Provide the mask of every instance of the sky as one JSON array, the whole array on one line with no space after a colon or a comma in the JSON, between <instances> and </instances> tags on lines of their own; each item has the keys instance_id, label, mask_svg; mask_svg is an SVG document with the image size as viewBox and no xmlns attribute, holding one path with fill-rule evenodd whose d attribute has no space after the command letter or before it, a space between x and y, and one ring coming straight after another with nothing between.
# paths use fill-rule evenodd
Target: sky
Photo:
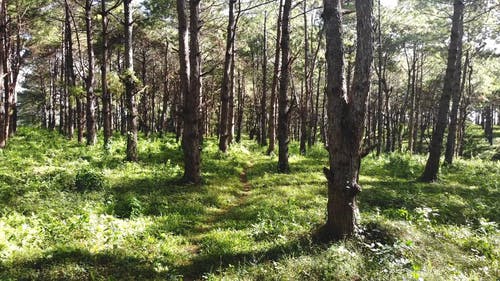
<instances>
[{"instance_id":1,"label":"sky","mask_svg":"<svg viewBox=\"0 0 500 281\"><path fill-rule=\"evenodd\" d=\"M381 5L385 6L389 8L393 8L397 6L398 2L398 0L381 0Z\"/></svg>"}]
</instances>

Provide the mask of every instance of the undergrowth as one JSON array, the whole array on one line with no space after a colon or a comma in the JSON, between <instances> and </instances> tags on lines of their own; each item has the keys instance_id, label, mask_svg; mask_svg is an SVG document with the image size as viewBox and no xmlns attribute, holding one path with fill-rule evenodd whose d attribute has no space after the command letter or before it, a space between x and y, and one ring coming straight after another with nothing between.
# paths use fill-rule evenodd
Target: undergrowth
<instances>
[{"instance_id":1,"label":"undergrowth","mask_svg":"<svg viewBox=\"0 0 500 281\"><path fill-rule=\"evenodd\" d=\"M500 163L478 158L456 160L453 165L442 168L439 182L429 184L417 182L426 158L418 155L394 154L377 157L370 155L363 160L360 180L363 190L358 199L361 212L363 233L355 239L328 244L316 244L311 241L311 233L324 222L326 213L326 182L321 170L328 162L326 150L320 145L312 147L306 156L300 156L297 144L292 142L290 148L291 174L276 173L277 156L266 156L265 149L249 140L231 146L227 154L218 152L216 140L208 138L203 145L203 186L182 185L182 151L173 136L140 138L139 163L124 162L125 139L116 135L111 146L105 151L101 143L91 148L65 139L58 134L23 126L0 156L0 280L346 280L498 280L500 276L499 199Z\"/></svg>"}]
</instances>

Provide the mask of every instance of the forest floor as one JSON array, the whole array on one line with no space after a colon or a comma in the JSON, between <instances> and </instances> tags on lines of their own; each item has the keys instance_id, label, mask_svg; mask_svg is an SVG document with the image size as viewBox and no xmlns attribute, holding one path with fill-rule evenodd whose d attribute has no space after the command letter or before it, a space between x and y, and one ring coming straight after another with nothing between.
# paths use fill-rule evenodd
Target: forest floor
<instances>
[{"instance_id":1,"label":"forest floor","mask_svg":"<svg viewBox=\"0 0 500 281\"><path fill-rule=\"evenodd\" d=\"M227 154L218 153L215 139L206 139L203 149L203 186L180 185L182 153L179 145L172 136L140 138L138 163L124 162L125 139L116 135L110 151L104 151L101 143L92 148L65 139L59 135L30 127L22 127L0 156L0 280L500 280L500 162L489 160L500 155L500 128L496 128L495 146L490 146L484 141L478 128L470 128L465 154L470 159L457 159L453 165L442 167L439 181L428 185L417 181L427 157L421 155L393 154L377 157L370 155L363 160L360 180L363 190L359 197L363 235L354 239L327 244L314 244L310 235L325 221L326 205L326 182L321 169L328 163L326 150L320 145L310 148L306 156L299 155L297 144L292 142L290 149L291 174L276 174L277 156L265 156L265 150L249 140L233 145Z\"/></svg>"}]
</instances>

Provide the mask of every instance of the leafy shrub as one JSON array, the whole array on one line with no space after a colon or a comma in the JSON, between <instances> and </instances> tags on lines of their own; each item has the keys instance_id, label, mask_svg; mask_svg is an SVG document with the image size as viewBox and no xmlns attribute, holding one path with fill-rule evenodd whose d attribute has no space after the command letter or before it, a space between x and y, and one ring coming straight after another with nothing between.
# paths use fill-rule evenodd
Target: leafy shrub
<instances>
[{"instance_id":1,"label":"leafy shrub","mask_svg":"<svg viewBox=\"0 0 500 281\"><path fill-rule=\"evenodd\" d=\"M144 212L144 207L141 201L134 195L130 193L126 193L128 194L122 195L117 197L114 203L113 210L115 215L120 218L132 218L140 216Z\"/></svg>"},{"instance_id":2,"label":"leafy shrub","mask_svg":"<svg viewBox=\"0 0 500 281\"><path fill-rule=\"evenodd\" d=\"M88 191L101 190L105 188L106 184L106 180L101 172L90 169L82 169L77 172L75 179L75 186L76 190L81 192Z\"/></svg>"},{"instance_id":3,"label":"leafy shrub","mask_svg":"<svg viewBox=\"0 0 500 281\"><path fill-rule=\"evenodd\" d=\"M390 176L401 178L411 178L416 176L419 172L419 168L415 161L412 160L410 155L393 154L389 157L389 161L384 164L384 168L388 170Z\"/></svg>"}]
</instances>

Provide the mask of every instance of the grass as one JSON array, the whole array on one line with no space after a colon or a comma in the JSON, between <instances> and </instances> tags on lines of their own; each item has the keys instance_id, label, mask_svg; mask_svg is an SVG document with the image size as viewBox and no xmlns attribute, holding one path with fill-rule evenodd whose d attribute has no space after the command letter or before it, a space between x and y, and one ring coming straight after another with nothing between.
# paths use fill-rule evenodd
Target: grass
<instances>
[{"instance_id":1,"label":"grass","mask_svg":"<svg viewBox=\"0 0 500 281\"><path fill-rule=\"evenodd\" d=\"M313 147L306 156L299 155L297 143L291 143L290 154L291 174L276 174L277 156L265 156L265 149L248 140L232 146L227 154L218 153L215 139L206 139L203 149L203 186L179 185L182 174L182 152L172 136L140 138L139 163L124 162L125 141L116 135L110 151L103 151L101 142L95 147L82 146L73 141L67 141L58 134L23 126L0 156L0 280L341 280L498 280L500 276L500 202L500 164L485 157L457 159L453 165L442 168L440 182L426 184L414 181L421 172L426 159L421 156L399 154L385 155L378 158L370 155L364 158L360 180L364 191L358 196L362 219L363 235L355 239L322 245L311 242L311 233L324 222L326 211L326 183L321 169L327 162L327 152L320 146ZM467 147L477 155L487 155L489 147L473 148Z\"/></svg>"}]
</instances>

